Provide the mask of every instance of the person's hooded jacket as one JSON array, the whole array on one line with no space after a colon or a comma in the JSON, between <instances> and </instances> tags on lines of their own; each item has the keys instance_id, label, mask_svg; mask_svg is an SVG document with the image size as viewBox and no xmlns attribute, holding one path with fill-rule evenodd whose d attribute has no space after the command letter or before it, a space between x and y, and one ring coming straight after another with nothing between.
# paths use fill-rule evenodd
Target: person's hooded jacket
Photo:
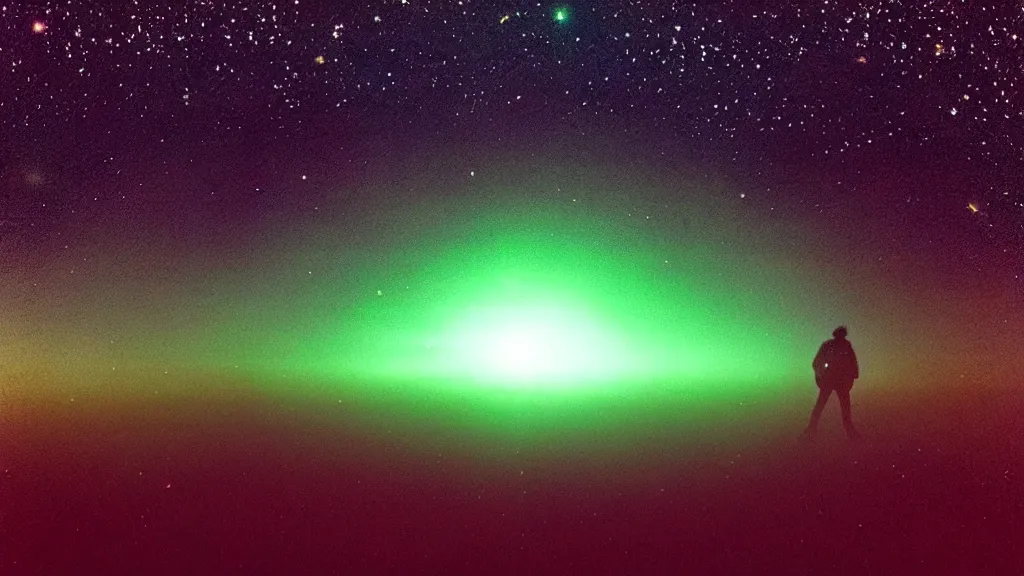
<instances>
[{"instance_id":1,"label":"person's hooded jacket","mask_svg":"<svg viewBox=\"0 0 1024 576\"><path fill-rule=\"evenodd\" d=\"M820 347L812 363L816 379L819 384L852 384L859 376L859 368L856 355L850 341L844 338L834 338L824 342Z\"/></svg>"}]
</instances>

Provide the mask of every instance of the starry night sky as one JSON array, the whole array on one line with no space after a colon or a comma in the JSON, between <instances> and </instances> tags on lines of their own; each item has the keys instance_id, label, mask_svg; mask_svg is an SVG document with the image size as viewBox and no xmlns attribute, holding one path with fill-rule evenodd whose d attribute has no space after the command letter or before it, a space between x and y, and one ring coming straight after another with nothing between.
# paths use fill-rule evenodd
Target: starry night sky
<instances>
[{"instance_id":1,"label":"starry night sky","mask_svg":"<svg viewBox=\"0 0 1024 576\"><path fill-rule=\"evenodd\" d=\"M798 261L837 281L821 288L862 305L861 315L822 312L820 330L839 320L874 324L876 340L886 323L909 325L884 345L889 349L917 333L955 333L986 326L963 340L982 353L1009 328L1020 296L1022 235L1021 161L1024 108L1018 103L1024 54L1021 6L1010 4L829 2L811 8L795 3L510 3L387 2L367 6L304 2L99 5L43 2L4 5L0 102L3 237L10 341L37 331L34 346L67 347L54 333L82 334L87 346L143 338L114 326L130 323L104 303L135 301L157 314L135 332L175 334L201 328L183 309L220 273L276 267L277 277L249 277L247 282L274 283L279 301L304 274L323 276L328 260L312 254L367 246L388 233L395 242L371 245L381 254L419 243L406 226L388 227L399 206L456 198L502 197L525 172L546 174L525 195L592 213L598 200L593 175L603 175L616 201L602 208L645 227L664 247L704 241L693 224L731 217L791 266ZM261 290L228 300L275 301ZM730 255L747 249L719 241Z\"/></svg>"}]
</instances>

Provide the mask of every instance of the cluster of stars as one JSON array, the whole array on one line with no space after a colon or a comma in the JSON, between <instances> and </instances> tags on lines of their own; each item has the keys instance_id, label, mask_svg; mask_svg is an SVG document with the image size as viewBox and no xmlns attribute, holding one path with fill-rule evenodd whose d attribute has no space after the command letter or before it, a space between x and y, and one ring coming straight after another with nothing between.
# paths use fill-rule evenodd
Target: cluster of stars
<instances>
[{"instance_id":1,"label":"cluster of stars","mask_svg":"<svg viewBox=\"0 0 1024 576\"><path fill-rule=\"evenodd\" d=\"M72 0L31 6L16 2L0 6L0 33L16 41L0 47L0 130L28 135L113 115L139 123L175 123L187 109L201 109L215 131L236 131L257 122L288 131L322 112L397 108L455 120L516 110L547 109L566 118L625 117L671 129L683 140L713 145L746 162L768 162L764 150L782 150L818 162L881 146L885 151L930 150L1012 171L1024 158L1024 107L1019 96L1024 73L1024 11L1017 3L860 1L764 5L733 1L658 4L629 0L604 4L519 2L499 7L484 3L421 0L326 7L294 1L152 3L135 0L117 6Z\"/></svg>"},{"instance_id":2,"label":"cluster of stars","mask_svg":"<svg viewBox=\"0 0 1024 576\"><path fill-rule=\"evenodd\" d=\"M328 12L296 3L189 3L173 7L136 1L115 9L75 1L45 9L45 19L19 5L2 7L8 27L28 21L34 36L1 51L13 83L15 100L5 119L33 125L55 121L99 100L114 107L136 99L153 99L172 83L198 97L238 99L245 94L261 96L265 114L280 115L298 108L326 108L371 92L385 92L395 103L413 103L426 83L433 90L458 92L471 107L511 100L531 89L547 100L568 93L568 103L600 114L639 108L700 138L734 138L743 131L796 131L830 154L886 138L905 138L910 124L930 124L952 115L964 92L974 96L969 110L956 110L983 124L1021 120L1021 106L1013 100L1021 74L1020 9L1004 3L976 8L959 5L876 2L826 3L812 9L793 4L775 9L750 9L743 3L687 4L655 8L631 1L574 12L572 5L524 5L514 13L461 3L405 1L374 9L352 8ZM163 116L170 111L152 105L138 114ZM310 69L307 62L332 66L323 72ZM847 66L848 59L869 69L861 72ZM864 111L881 107L886 111L868 118ZM72 84L74 74L87 79ZM927 93L930 106L919 101Z\"/></svg>"}]
</instances>

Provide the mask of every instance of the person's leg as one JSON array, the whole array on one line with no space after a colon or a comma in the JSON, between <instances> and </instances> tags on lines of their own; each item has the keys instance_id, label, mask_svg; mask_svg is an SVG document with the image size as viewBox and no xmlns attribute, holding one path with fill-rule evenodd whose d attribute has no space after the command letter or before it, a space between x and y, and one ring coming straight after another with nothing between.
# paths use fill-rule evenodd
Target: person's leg
<instances>
[{"instance_id":1,"label":"person's leg","mask_svg":"<svg viewBox=\"0 0 1024 576\"><path fill-rule=\"evenodd\" d=\"M807 429L807 433L813 433L817 430L818 422L832 390L828 386L819 387L819 394L815 405L812 411Z\"/></svg>"},{"instance_id":2,"label":"person's leg","mask_svg":"<svg viewBox=\"0 0 1024 576\"><path fill-rule=\"evenodd\" d=\"M851 409L851 402L850 393L851 387L843 387L837 388L836 392L840 403L841 408L843 425L848 436L852 438L859 435L856 430L852 422Z\"/></svg>"}]
</instances>

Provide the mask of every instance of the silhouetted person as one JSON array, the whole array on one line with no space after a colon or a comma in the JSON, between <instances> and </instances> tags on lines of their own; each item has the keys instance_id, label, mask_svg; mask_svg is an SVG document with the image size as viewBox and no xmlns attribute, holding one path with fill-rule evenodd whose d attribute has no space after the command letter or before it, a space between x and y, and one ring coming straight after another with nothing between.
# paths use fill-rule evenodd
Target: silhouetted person
<instances>
[{"instance_id":1,"label":"silhouetted person","mask_svg":"<svg viewBox=\"0 0 1024 576\"><path fill-rule=\"evenodd\" d=\"M843 424L849 438L854 439L860 437L852 422L850 392L856 379L859 378L859 367L852 344L846 339L847 330L845 326L841 326L832 331L833 338L824 342L820 347L812 363L819 392L817 401L812 411L805 435L809 437L815 434L820 416L830 395L834 390L839 399L841 407Z\"/></svg>"}]
</instances>

